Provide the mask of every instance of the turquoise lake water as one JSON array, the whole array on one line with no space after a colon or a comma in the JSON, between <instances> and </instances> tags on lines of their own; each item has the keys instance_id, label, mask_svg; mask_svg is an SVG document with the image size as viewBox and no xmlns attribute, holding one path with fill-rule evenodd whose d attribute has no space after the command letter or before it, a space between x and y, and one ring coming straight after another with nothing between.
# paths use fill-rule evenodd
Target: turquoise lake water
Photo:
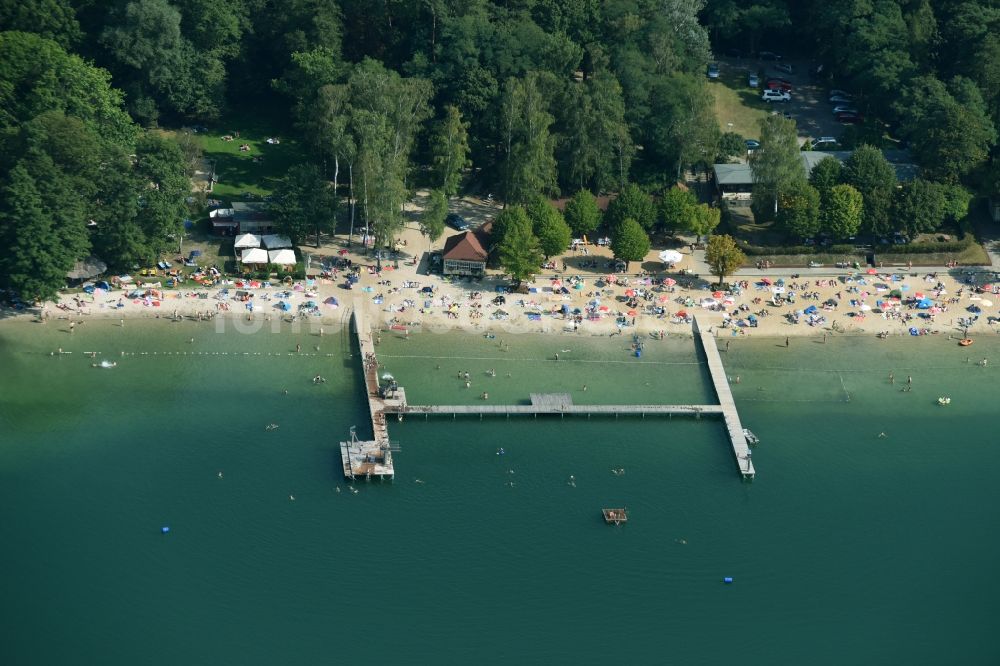
<instances>
[{"instance_id":1,"label":"turquoise lake water","mask_svg":"<svg viewBox=\"0 0 1000 666\"><path fill-rule=\"evenodd\" d=\"M756 482L740 482L720 420L677 418L412 419L389 426L398 444L395 483L357 483L353 494L341 475L338 443L352 425L368 435L361 377L346 336L293 331L217 332L215 323L89 321L71 335L62 322L0 324L0 540L5 584L0 598L1 664L138 664L497 663L997 664L1000 654L994 635L1000 619L1000 516L996 472L1000 340L983 338L965 350L945 338L792 340L738 339L723 356L744 423L763 440L755 452ZM629 339L510 335L508 352L483 336L427 333L405 339L385 334L378 354L414 403L473 403L487 390L492 402L525 402L532 391L569 392L577 403L712 401L706 372L689 338L647 341L640 360L629 354ZM618 529L602 523L602 506L629 508L630 522ZM91 368L102 359L117 361L115 369ZM472 388L456 376L469 370Z\"/></svg>"}]
</instances>

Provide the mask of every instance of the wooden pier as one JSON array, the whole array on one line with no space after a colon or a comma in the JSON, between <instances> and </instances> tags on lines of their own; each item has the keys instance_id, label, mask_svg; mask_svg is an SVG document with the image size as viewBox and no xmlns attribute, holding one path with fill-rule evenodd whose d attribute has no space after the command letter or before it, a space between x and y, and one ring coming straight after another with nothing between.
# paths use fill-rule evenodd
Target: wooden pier
<instances>
[{"instance_id":1,"label":"wooden pier","mask_svg":"<svg viewBox=\"0 0 1000 666\"><path fill-rule=\"evenodd\" d=\"M577 415L592 416L639 416L654 415L699 417L703 415L722 416L741 477L751 481L755 475L749 444L739 417L714 337L694 319L694 338L704 351L709 371L719 404L665 405L661 404L595 405L576 405L569 393L531 393L529 404L488 404L458 405L408 405L404 389L393 382L381 387L372 333L364 316L361 302L356 302L351 316L358 342L373 433L373 440L360 441L351 430L351 441L341 441L344 474L348 479L377 477L393 479L394 475L392 452L398 449L390 443L387 425L387 415L394 414L401 420L407 415L450 415L456 419L458 415L499 416Z\"/></svg>"},{"instance_id":2,"label":"wooden pier","mask_svg":"<svg viewBox=\"0 0 1000 666\"><path fill-rule=\"evenodd\" d=\"M406 406L405 392L400 386L393 390L384 390L380 388L377 362L371 333L364 316L360 303L356 303L351 316L358 342L373 433L373 440L358 440L352 428L351 439L340 443L345 478L394 478L392 454L394 448L390 441L386 421L387 409L398 410Z\"/></svg>"},{"instance_id":3,"label":"wooden pier","mask_svg":"<svg viewBox=\"0 0 1000 666\"><path fill-rule=\"evenodd\" d=\"M727 375L720 356L715 339L710 332L699 325L698 318L694 317L693 329L695 339L699 341L706 357L709 370L735 458L743 479L754 479L755 472L751 457L750 448L733 399Z\"/></svg>"}]
</instances>

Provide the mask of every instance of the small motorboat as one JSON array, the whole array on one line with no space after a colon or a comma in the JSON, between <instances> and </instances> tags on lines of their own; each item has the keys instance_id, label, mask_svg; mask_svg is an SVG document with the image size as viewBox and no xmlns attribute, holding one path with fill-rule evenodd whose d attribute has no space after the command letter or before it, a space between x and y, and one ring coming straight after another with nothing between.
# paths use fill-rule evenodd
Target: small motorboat
<instances>
[{"instance_id":1,"label":"small motorboat","mask_svg":"<svg viewBox=\"0 0 1000 666\"><path fill-rule=\"evenodd\" d=\"M943 406L948 405L949 405L951 401L950 397L939 397L938 400L938 404Z\"/></svg>"},{"instance_id":2,"label":"small motorboat","mask_svg":"<svg viewBox=\"0 0 1000 666\"><path fill-rule=\"evenodd\" d=\"M743 434L748 444L752 446L759 444L759 438L747 428L743 428Z\"/></svg>"},{"instance_id":3,"label":"small motorboat","mask_svg":"<svg viewBox=\"0 0 1000 666\"><path fill-rule=\"evenodd\" d=\"M973 340L969 338L965 338L960 340L958 344L961 346L965 347L969 346L973 344Z\"/></svg>"},{"instance_id":4,"label":"small motorboat","mask_svg":"<svg viewBox=\"0 0 1000 666\"><path fill-rule=\"evenodd\" d=\"M269 424L265 426L265 431L270 431L278 429L280 427L279 424L273 423Z\"/></svg>"}]
</instances>

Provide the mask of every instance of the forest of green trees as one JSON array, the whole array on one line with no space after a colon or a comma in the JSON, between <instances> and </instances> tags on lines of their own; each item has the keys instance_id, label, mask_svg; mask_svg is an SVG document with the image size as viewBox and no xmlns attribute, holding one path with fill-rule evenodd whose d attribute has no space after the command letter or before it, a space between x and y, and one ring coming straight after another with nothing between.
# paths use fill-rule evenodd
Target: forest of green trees
<instances>
[{"instance_id":1,"label":"forest of green trees","mask_svg":"<svg viewBox=\"0 0 1000 666\"><path fill-rule=\"evenodd\" d=\"M402 204L417 185L448 196L469 187L530 211L540 197L616 191L637 183L640 195L663 194L687 166L711 162L726 149L703 72L713 53L736 48L747 55L765 47L814 61L829 83L856 91L869 118L859 142L881 147L886 137L906 142L925 174L920 184L907 187L907 201L882 201L861 190L861 204L840 180L823 185L796 183L797 192L774 192L786 210L812 207L806 185L837 208L837 225L858 216L875 233L889 211L919 210L924 200L954 202L957 190L995 195L1000 187L1000 159L996 147L1000 108L1000 3L995 1L849 0L834 3L815 0L360 0L24 0L0 4L0 283L30 298L50 296L74 261L93 252L117 269L148 261L169 250L182 230L194 146L153 133L150 128L220 123L232 112L257 107L277 108L308 151L309 163L289 174L288 193L330 187L322 202L352 195L381 243L391 240L402 224ZM633 204L618 223L622 228L712 230L718 213L672 195L659 197L660 206ZM595 223L590 202L581 194L566 215L574 231ZM537 235L548 223L540 213L532 221ZM306 209L282 202L297 218ZM549 244L562 239L548 227Z\"/></svg>"}]
</instances>

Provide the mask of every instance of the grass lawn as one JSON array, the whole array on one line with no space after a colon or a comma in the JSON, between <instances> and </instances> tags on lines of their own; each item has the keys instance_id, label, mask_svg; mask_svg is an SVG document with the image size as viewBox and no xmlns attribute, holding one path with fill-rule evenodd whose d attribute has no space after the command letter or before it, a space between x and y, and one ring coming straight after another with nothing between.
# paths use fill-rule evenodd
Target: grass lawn
<instances>
[{"instance_id":1,"label":"grass lawn","mask_svg":"<svg viewBox=\"0 0 1000 666\"><path fill-rule=\"evenodd\" d=\"M234 114L224 119L199 135L205 159L215 162L217 182L211 196L228 202L244 199L244 194L249 192L260 196L269 194L275 189L290 167L302 162L304 149L285 129L285 124L266 115ZM280 144L269 144L265 141L270 137L277 138ZM251 150L244 152L239 151L240 145L249 144ZM233 141L222 141L224 135L233 135ZM253 158L263 158L256 163Z\"/></svg>"},{"instance_id":2,"label":"grass lawn","mask_svg":"<svg viewBox=\"0 0 1000 666\"><path fill-rule=\"evenodd\" d=\"M759 121L768 115L771 109L760 98L760 89L751 89L747 84L748 68L729 65L721 66L720 76L718 80L710 82L708 86L715 99L715 111L722 132L735 132L746 138L760 138Z\"/></svg>"}]
</instances>

